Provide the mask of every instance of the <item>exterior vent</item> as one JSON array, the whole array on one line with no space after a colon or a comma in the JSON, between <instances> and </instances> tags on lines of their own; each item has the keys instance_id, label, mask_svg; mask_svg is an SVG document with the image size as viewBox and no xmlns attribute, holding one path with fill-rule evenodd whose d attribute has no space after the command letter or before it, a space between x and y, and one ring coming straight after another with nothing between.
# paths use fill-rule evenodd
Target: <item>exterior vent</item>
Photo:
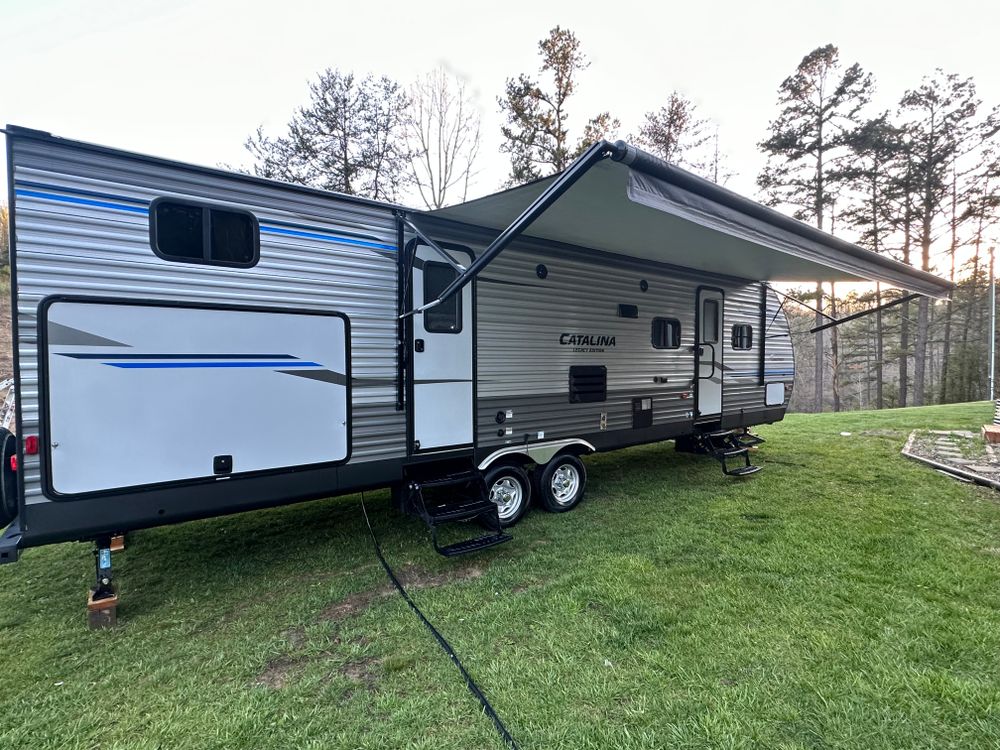
<instances>
[{"instance_id":1,"label":"exterior vent","mask_svg":"<svg viewBox=\"0 0 1000 750\"><path fill-rule=\"evenodd\" d=\"M571 366L569 372L569 403L579 403L602 402L606 401L607 393L607 368L603 366L589 365L585 366Z\"/></svg>"}]
</instances>

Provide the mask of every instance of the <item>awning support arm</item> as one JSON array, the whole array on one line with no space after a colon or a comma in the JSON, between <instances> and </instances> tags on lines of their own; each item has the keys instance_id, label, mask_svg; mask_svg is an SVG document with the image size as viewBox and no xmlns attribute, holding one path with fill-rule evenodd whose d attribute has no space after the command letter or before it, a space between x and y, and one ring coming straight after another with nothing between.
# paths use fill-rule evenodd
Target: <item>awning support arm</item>
<instances>
[{"instance_id":1,"label":"awning support arm","mask_svg":"<svg viewBox=\"0 0 1000 750\"><path fill-rule=\"evenodd\" d=\"M786 294L768 284L767 286L776 294L780 296L785 300L795 303L811 311L820 315L830 321L836 323L836 319L816 308L796 298Z\"/></svg>"},{"instance_id":2,"label":"awning support arm","mask_svg":"<svg viewBox=\"0 0 1000 750\"><path fill-rule=\"evenodd\" d=\"M490 244L458 278L442 291L438 298L401 316L413 315L440 304L459 291L481 272L497 255L517 238L596 163L609 157L617 161L624 159L626 154L625 144L612 144L603 140L593 144L558 177L505 229Z\"/></svg>"},{"instance_id":3,"label":"awning support arm","mask_svg":"<svg viewBox=\"0 0 1000 750\"><path fill-rule=\"evenodd\" d=\"M449 265L454 269L459 276L465 272L466 268L457 262L443 249L435 242L431 239L415 224L404 213L401 218L404 223L415 233L420 240L435 252Z\"/></svg>"},{"instance_id":4,"label":"awning support arm","mask_svg":"<svg viewBox=\"0 0 1000 750\"><path fill-rule=\"evenodd\" d=\"M830 319L833 321L810 329L809 333L814 333L834 327L839 325L904 303L918 298L922 295L916 294L910 294L877 307L855 313L839 319Z\"/></svg>"}]
</instances>

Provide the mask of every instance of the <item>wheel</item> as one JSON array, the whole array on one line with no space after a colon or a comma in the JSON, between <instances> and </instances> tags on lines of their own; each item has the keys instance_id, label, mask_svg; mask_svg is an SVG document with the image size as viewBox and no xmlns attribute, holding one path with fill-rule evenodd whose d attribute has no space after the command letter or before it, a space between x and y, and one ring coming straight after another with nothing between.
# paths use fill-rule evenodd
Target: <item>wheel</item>
<instances>
[{"instance_id":1,"label":"wheel","mask_svg":"<svg viewBox=\"0 0 1000 750\"><path fill-rule=\"evenodd\" d=\"M571 510L583 500L586 484L586 470L582 461L576 455L564 454L555 457L541 469L538 475L538 496L543 508L550 512L563 512Z\"/></svg>"},{"instance_id":2,"label":"wheel","mask_svg":"<svg viewBox=\"0 0 1000 750\"><path fill-rule=\"evenodd\" d=\"M512 526L518 522L528 510L531 497L531 484L527 474L520 466L498 466L489 470L484 478L489 499L497 505L499 518L502 526L507 527Z\"/></svg>"},{"instance_id":3,"label":"wheel","mask_svg":"<svg viewBox=\"0 0 1000 750\"><path fill-rule=\"evenodd\" d=\"M17 439L10 431L5 428L0 427L0 530L4 529L16 516L18 511L17 484L17 477L10 465L11 456L16 453Z\"/></svg>"}]
</instances>

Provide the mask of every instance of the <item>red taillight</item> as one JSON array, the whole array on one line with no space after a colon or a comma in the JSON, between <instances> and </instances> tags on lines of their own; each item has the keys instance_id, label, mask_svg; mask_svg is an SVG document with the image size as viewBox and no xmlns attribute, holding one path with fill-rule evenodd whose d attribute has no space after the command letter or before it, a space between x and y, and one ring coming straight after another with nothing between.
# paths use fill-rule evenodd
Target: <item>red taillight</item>
<instances>
[{"instance_id":1,"label":"red taillight","mask_svg":"<svg viewBox=\"0 0 1000 750\"><path fill-rule=\"evenodd\" d=\"M24 446L24 450L27 455L36 455L39 449L38 438L39 437L32 435L25 437Z\"/></svg>"},{"instance_id":2,"label":"red taillight","mask_svg":"<svg viewBox=\"0 0 1000 750\"><path fill-rule=\"evenodd\" d=\"M12 471L16 472L18 467L17 464L17 455L13 453L10 457L10 467Z\"/></svg>"}]
</instances>

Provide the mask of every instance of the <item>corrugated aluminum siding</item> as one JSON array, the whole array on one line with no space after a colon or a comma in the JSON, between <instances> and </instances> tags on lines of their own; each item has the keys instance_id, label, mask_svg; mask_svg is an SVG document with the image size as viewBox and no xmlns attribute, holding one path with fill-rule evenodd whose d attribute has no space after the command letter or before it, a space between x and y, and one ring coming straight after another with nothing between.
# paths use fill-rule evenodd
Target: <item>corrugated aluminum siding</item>
<instances>
[{"instance_id":1,"label":"corrugated aluminum siding","mask_svg":"<svg viewBox=\"0 0 1000 750\"><path fill-rule=\"evenodd\" d=\"M759 384L760 284L686 273L645 262L524 240L503 251L477 278L477 394L478 446L489 447L530 440L580 436L600 431L603 413L606 431L632 429L632 398L653 398L653 425L691 421L694 408L693 394L696 292L700 284L722 288L726 294L724 353L724 414L738 414L741 409L764 409L764 387ZM605 365L608 371L607 400L599 403L568 403L568 370L573 365ZM650 342L654 317L675 318L681 323L681 348L674 350L655 350ZM615 346L593 347L604 351L574 352L574 347L560 344L561 335L569 333L615 336ZM791 382L791 349L787 339L767 339L766 371L778 372L787 365ZM466 245L479 253L488 240L472 229L443 225L433 236ZM754 327L754 347L748 351L732 351L729 338L732 324L747 322ZM637 305L639 318L618 318L618 304ZM787 331L784 316L779 314L770 333ZM514 416L498 425L497 412L513 410ZM769 321L777 310L773 294L768 293ZM543 281L535 272L539 263L549 272ZM642 292L640 282L647 281L648 291ZM498 434L510 427L511 435Z\"/></svg>"},{"instance_id":2,"label":"corrugated aluminum siding","mask_svg":"<svg viewBox=\"0 0 1000 750\"><path fill-rule=\"evenodd\" d=\"M36 311L43 297L64 294L340 311L350 316L352 375L358 381L353 390L353 463L405 456L405 416L396 409L397 326L396 321L397 257L395 224L391 209L241 180L238 176L213 175L123 155L101 153L54 143L14 137L13 146L16 230L18 352L20 364L20 407L25 435L38 433L38 369L36 345ZM170 262L157 257L150 248L146 206L152 199L165 196L199 199L253 211L261 224L260 261L253 269L239 269ZM25 457L26 502L41 502L38 457ZM267 409L280 408L263 393L248 408L259 409L265 426ZM316 230L305 235L288 224Z\"/></svg>"}]
</instances>

